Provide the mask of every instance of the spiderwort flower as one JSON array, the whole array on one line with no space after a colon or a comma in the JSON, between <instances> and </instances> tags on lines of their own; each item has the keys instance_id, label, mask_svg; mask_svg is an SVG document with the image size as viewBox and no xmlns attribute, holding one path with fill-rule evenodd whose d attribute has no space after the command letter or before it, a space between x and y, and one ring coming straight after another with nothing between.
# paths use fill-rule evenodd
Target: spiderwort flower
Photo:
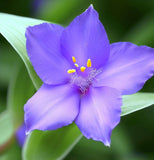
<instances>
[{"instance_id":1,"label":"spiderwort flower","mask_svg":"<svg viewBox=\"0 0 154 160\"><path fill-rule=\"evenodd\" d=\"M72 23L68 27L64 28L58 25L46 23L27 28L26 33L27 40L26 45L29 58L37 73L42 80L43 84L33 97L26 103L24 108L25 112L25 121L27 128L27 132L37 129L42 130L53 130L68 125L74 121L85 137L100 141L101 141L108 146L110 145L110 138L112 129L119 123L121 110L122 100L121 96L135 93L141 89L145 82L147 80L153 75L154 67L154 49L144 46L137 46L131 43L125 42L114 43L110 45L104 28L99 20L98 15L91 5L86 11L74 19Z\"/></svg>"}]
</instances>

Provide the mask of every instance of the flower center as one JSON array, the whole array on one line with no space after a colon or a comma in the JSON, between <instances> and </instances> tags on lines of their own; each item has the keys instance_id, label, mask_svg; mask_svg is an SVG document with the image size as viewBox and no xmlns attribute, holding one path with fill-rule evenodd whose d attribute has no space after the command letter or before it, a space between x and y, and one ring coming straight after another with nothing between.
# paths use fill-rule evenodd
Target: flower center
<instances>
[{"instance_id":1,"label":"flower center","mask_svg":"<svg viewBox=\"0 0 154 160\"><path fill-rule=\"evenodd\" d=\"M73 69L71 69L67 70L67 73L71 75L70 82L72 84L76 86L79 91L80 91L82 95L87 93L87 92L89 88L93 83L95 79L95 76L100 73L100 70L97 70L92 68L92 64L91 59L89 59L87 60L87 64L85 68L85 66L81 66L81 68L76 62L76 58L74 57L72 57L72 60L74 64L75 68Z\"/></svg>"}]
</instances>

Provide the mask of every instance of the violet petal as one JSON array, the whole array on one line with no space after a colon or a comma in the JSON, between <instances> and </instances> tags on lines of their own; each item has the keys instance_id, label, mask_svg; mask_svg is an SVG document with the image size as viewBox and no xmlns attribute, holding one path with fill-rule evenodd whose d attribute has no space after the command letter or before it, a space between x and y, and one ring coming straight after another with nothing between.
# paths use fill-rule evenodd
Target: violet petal
<instances>
[{"instance_id":1,"label":"violet petal","mask_svg":"<svg viewBox=\"0 0 154 160\"><path fill-rule=\"evenodd\" d=\"M16 137L18 142L21 147L24 145L26 138L26 128L25 124L22 124L18 129L16 133Z\"/></svg>"},{"instance_id":2,"label":"violet petal","mask_svg":"<svg viewBox=\"0 0 154 160\"><path fill-rule=\"evenodd\" d=\"M29 57L35 70L39 76L42 80L44 82L48 84L61 84L66 82L68 77L67 71L70 67L70 66L66 59L61 55L60 50L60 38L61 34L64 29L60 26L55 24L44 23L42 24L31 27L28 27L26 31L26 36L27 40L26 42L26 46L28 54Z\"/></svg>"},{"instance_id":3,"label":"violet petal","mask_svg":"<svg viewBox=\"0 0 154 160\"><path fill-rule=\"evenodd\" d=\"M31 132L31 131L36 129L41 130L54 130L61 127L65 126L71 123L76 118L77 114L78 114L80 97L78 93L72 88L68 85L55 86L51 86L44 84L42 86L35 94L32 98L28 100L24 107L25 113L25 120L27 133Z\"/></svg>"},{"instance_id":4,"label":"violet petal","mask_svg":"<svg viewBox=\"0 0 154 160\"><path fill-rule=\"evenodd\" d=\"M115 43L111 45L111 52L110 57L108 63L104 67L102 73L95 78L98 80L94 85L97 86L107 86L115 88L121 91L123 95L132 94L140 90L148 79L153 76L154 70L154 49L151 48L146 46L137 46L131 43L127 42L118 42L120 43Z\"/></svg>"},{"instance_id":5,"label":"violet petal","mask_svg":"<svg viewBox=\"0 0 154 160\"><path fill-rule=\"evenodd\" d=\"M82 97L81 102L80 110L79 114L76 119L75 122L83 134L87 139L91 138L98 141L102 141L106 146L110 146L110 138L112 129L119 123L120 119L121 108L122 102L120 96L120 92L115 89L108 87L102 87L98 88L91 88L88 94Z\"/></svg>"},{"instance_id":6,"label":"violet petal","mask_svg":"<svg viewBox=\"0 0 154 160\"><path fill-rule=\"evenodd\" d=\"M70 25L66 28L62 34L61 45L62 43L62 52L65 57L66 57L70 62L73 55L76 59L79 66L86 65L88 59L90 58L92 62L92 67L97 68L98 68L104 65L104 64L107 60L109 56L109 43L107 35L103 25L102 24L99 19L98 14L93 8L93 6L90 6L86 11L74 19Z\"/></svg>"}]
</instances>

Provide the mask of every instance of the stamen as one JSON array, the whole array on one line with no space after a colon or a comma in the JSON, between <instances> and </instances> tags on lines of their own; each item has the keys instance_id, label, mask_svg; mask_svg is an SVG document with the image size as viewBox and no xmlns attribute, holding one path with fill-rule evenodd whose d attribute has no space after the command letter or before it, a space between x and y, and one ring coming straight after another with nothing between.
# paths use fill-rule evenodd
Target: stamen
<instances>
[{"instance_id":1,"label":"stamen","mask_svg":"<svg viewBox=\"0 0 154 160\"><path fill-rule=\"evenodd\" d=\"M66 72L70 74L72 73L75 73L77 71L74 69L70 69Z\"/></svg>"},{"instance_id":2,"label":"stamen","mask_svg":"<svg viewBox=\"0 0 154 160\"><path fill-rule=\"evenodd\" d=\"M76 62L76 60L74 56L72 56L72 60L75 64Z\"/></svg>"},{"instance_id":3,"label":"stamen","mask_svg":"<svg viewBox=\"0 0 154 160\"><path fill-rule=\"evenodd\" d=\"M91 59L88 59L87 62L87 67L91 67L92 66Z\"/></svg>"},{"instance_id":4,"label":"stamen","mask_svg":"<svg viewBox=\"0 0 154 160\"><path fill-rule=\"evenodd\" d=\"M79 65L77 63L73 64L77 67L79 67Z\"/></svg>"},{"instance_id":5,"label":"stamen","mask_svg":"<svg viewBox=\"0 0 154 160\"><path fill-rule=\"evenodd\" d=\"M84 72L86 68L87 67L81 66L83 67L80 67L81 72Z\"/></svg>"}]
</instances>

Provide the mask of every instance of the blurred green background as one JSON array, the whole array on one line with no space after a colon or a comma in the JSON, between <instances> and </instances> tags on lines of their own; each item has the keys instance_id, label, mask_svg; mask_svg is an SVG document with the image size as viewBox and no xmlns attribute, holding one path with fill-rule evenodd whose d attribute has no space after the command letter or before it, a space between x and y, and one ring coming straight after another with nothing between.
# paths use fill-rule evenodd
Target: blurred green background
<instances>
[{"instance_id":1,"label":"blurred green background","mask_svg":"<svg viewBox=\"0 0 154 160\"><path fill-rule=\"evenodd\" d=\"M82 0L12 0L0 0L0 12L41 19L58 23L66 27L74 18L85 10L92 3L99 14L101 20L106 29L111 43L119 41L128 41L140 45L147 45L154 48L154 0ZM154 160L154 106L151 106L143 110L128 115L121 118L121 122L114 130L112 134L112 142L110 148L104 146L101 142L97 142L83 138L80 141L69 154L65 159L68 160L109 160ZM4 38L0 34L0 113L4 112L8 104L7 100L8 94L8 89L17 71L23 63L13 49ZM11 138L7 144L1 148L0 146L0 160L11 159L21 159L21 149L16 142L14 138ZM142 90L144 92L154 92L154 76L146 84Z\"/></svg>"}]
</instances>

